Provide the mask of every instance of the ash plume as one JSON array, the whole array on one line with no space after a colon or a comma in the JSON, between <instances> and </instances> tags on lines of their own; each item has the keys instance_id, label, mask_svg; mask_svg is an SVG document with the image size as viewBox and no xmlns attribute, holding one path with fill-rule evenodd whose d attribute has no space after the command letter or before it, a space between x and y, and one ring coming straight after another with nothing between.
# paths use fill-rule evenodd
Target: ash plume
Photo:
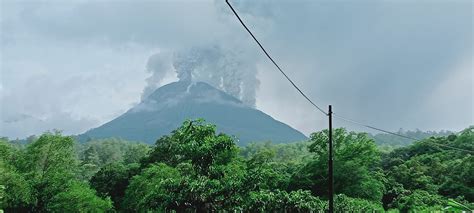
<instances>
[{"instance_id":1,"label":"ash plume","mask_svg":"<svg viewBox=\"0 0 474 213\"><path fill-rule=\"evenodd\" d=\"M149 57L146 66L146 71L152 74L146 80L146 85L143 91L141 96L141 100L143 100L159 87L162 80L168 73L173 71L173 66L171 62L172 57L168 54L164 53L156 53Z\"/></svg>"},{"instance_id":2,"label":"ash plume","mask_svg":"<svg viewBox=\"0 0 474 213\"><path fill-rule=\"evenodd\" d=\"M257 71L255 59L249 57L241 50L226 48L219 46L213 46L209 47L196 47L189 50L176 53L174 58L173 65L180 81L200 81L208 83L239 99L246 105L254 107L256 101L255 97L259 82L256 77Z\"/></svg>"},{"instance_id":3,"label":"ash plume","mask_svg":"<svg viewBox=\"0 0 474 213\"><path fill-rule=\"evenodd\" d=\"M243 51L235 48L230 48L214 45L215 46L196 47L174 53L169 62L164 61L166 58L158 54L151 56L147 65L147 71L154 73L147 80L147 86L144 91L142 97L145 97L156 89L164 75L170 70L174 70L179 81L202 81L222 90L231 95L239 99L248 106L255 107L256 99L256 92L260 83L256 76L257 72L256 63L256 59Z\"/></svg>"}]
</instances>

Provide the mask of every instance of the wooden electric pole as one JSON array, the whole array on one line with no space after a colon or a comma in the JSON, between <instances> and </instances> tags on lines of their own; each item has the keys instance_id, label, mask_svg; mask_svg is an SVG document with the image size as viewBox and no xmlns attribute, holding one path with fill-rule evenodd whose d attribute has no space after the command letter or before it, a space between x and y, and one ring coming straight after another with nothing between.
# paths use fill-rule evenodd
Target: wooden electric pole
<instances>
[{"instance_id":1,"label":"wooden electric pole","mask_svg":"<svg viewBox=\"0 0 474 213\"><path fill-rule=\"evenodd\" d=\"M332 129L332 107L333 106L329 105L328 115L329 119L329 137L328 135L329 141L329 145L328 164L328 174L329 178L328 182L329 200L329 213L333 213L334 211L334 193L333 166L333 148Z\"/></svg>"}]
</instances>

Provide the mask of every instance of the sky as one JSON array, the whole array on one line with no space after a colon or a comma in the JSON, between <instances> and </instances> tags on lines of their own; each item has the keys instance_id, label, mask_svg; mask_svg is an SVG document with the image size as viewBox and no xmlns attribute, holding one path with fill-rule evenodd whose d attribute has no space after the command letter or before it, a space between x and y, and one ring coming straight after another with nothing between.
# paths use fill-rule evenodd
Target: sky
<instances>
[{"instance_id":1,"label":"sky","mask_svg":"<svg viewBox=\"0 0 474 213\"><path fill-rule=\"evenodd\" d=\"M178 79L175 72L163 72L158 81L153 81L155 73L146 66L153 55L162 55L163 63L172 63L170 55L196 48L218 47L234 55L243 55L238 61L241 67L240 75L254 75L255 107L307 134L327 127L327 118L307 103L273 66L238 22L223 0L196 1L130 0L70 0L21 1L1 0L0 8L0 136L22 138L54 129L62 130L66 134L79 134L113 119L137 104L150 84L155 88ZM277 62L311 99L325 109L331 103L336 114L388 130L444 130L459 131L474 124L473 19L473 2L469 0L316 0L312 1L268 0L230 0L237 11ZM369 130L335 119L335 126L360 131Z\"/></svg>"}]
</instances>

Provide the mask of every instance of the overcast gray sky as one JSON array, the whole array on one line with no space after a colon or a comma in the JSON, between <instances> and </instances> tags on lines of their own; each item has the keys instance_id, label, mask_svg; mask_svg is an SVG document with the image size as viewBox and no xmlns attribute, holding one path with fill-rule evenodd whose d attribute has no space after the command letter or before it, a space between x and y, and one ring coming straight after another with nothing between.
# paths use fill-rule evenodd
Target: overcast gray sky
<instances>
[{"instance_id":1,"label":"overcast gray sky","mask_svg":"<svg viewBox=\"0 0 474 213\"><path fill-rule=\"evenodd\" d=\"M151 1L139 0L101 1L79 0L19 1L1 0L1 17L0 135L15 138L38 134L51 129L61 129L67 134L78 134L111 120L138 103L151 73L146 71L147 58L158 53L171 53L195 47L218 46L229 48L237 47L247 56L249 65L257 67L257 78L261 82L256 92L256 104L257 108L307 134L325 127L327 120L300 96L263 55L226 6L224 0L208 1ZM439 130L443 129L457 131L474 124L473 75L473 6L472 0L393 0L309 1L233 0L236 8L273 56L309 97L325 107L332 103L335 113L390 130L406 129ZM367 130L336 120L335 125L357 130ZM175 73L168 73L160 84L176 81Z\"/></svg>"}]
</instances>

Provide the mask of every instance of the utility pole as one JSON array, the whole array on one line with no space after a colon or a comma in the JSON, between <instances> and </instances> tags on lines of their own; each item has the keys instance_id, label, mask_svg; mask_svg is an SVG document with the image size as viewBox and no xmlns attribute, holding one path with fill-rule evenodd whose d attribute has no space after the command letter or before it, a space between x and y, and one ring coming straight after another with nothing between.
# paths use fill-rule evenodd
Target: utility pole
<instances>
[{"instance_id":1,"label":"utility pole","mask_svg":"<svg viewBox=\"0 0 474 213\"><path fill-rule=\"evenodd\" d=\"M329 137L328 135L329 141L329 146L328 165L328 174L329 178L328 182L329 200L329 213L333 213L334 211L334 193L333 166L333 148L332 129L332 107L330 104L329 107L328 113L329 119Z\"/></svg>"}]
</instances>

